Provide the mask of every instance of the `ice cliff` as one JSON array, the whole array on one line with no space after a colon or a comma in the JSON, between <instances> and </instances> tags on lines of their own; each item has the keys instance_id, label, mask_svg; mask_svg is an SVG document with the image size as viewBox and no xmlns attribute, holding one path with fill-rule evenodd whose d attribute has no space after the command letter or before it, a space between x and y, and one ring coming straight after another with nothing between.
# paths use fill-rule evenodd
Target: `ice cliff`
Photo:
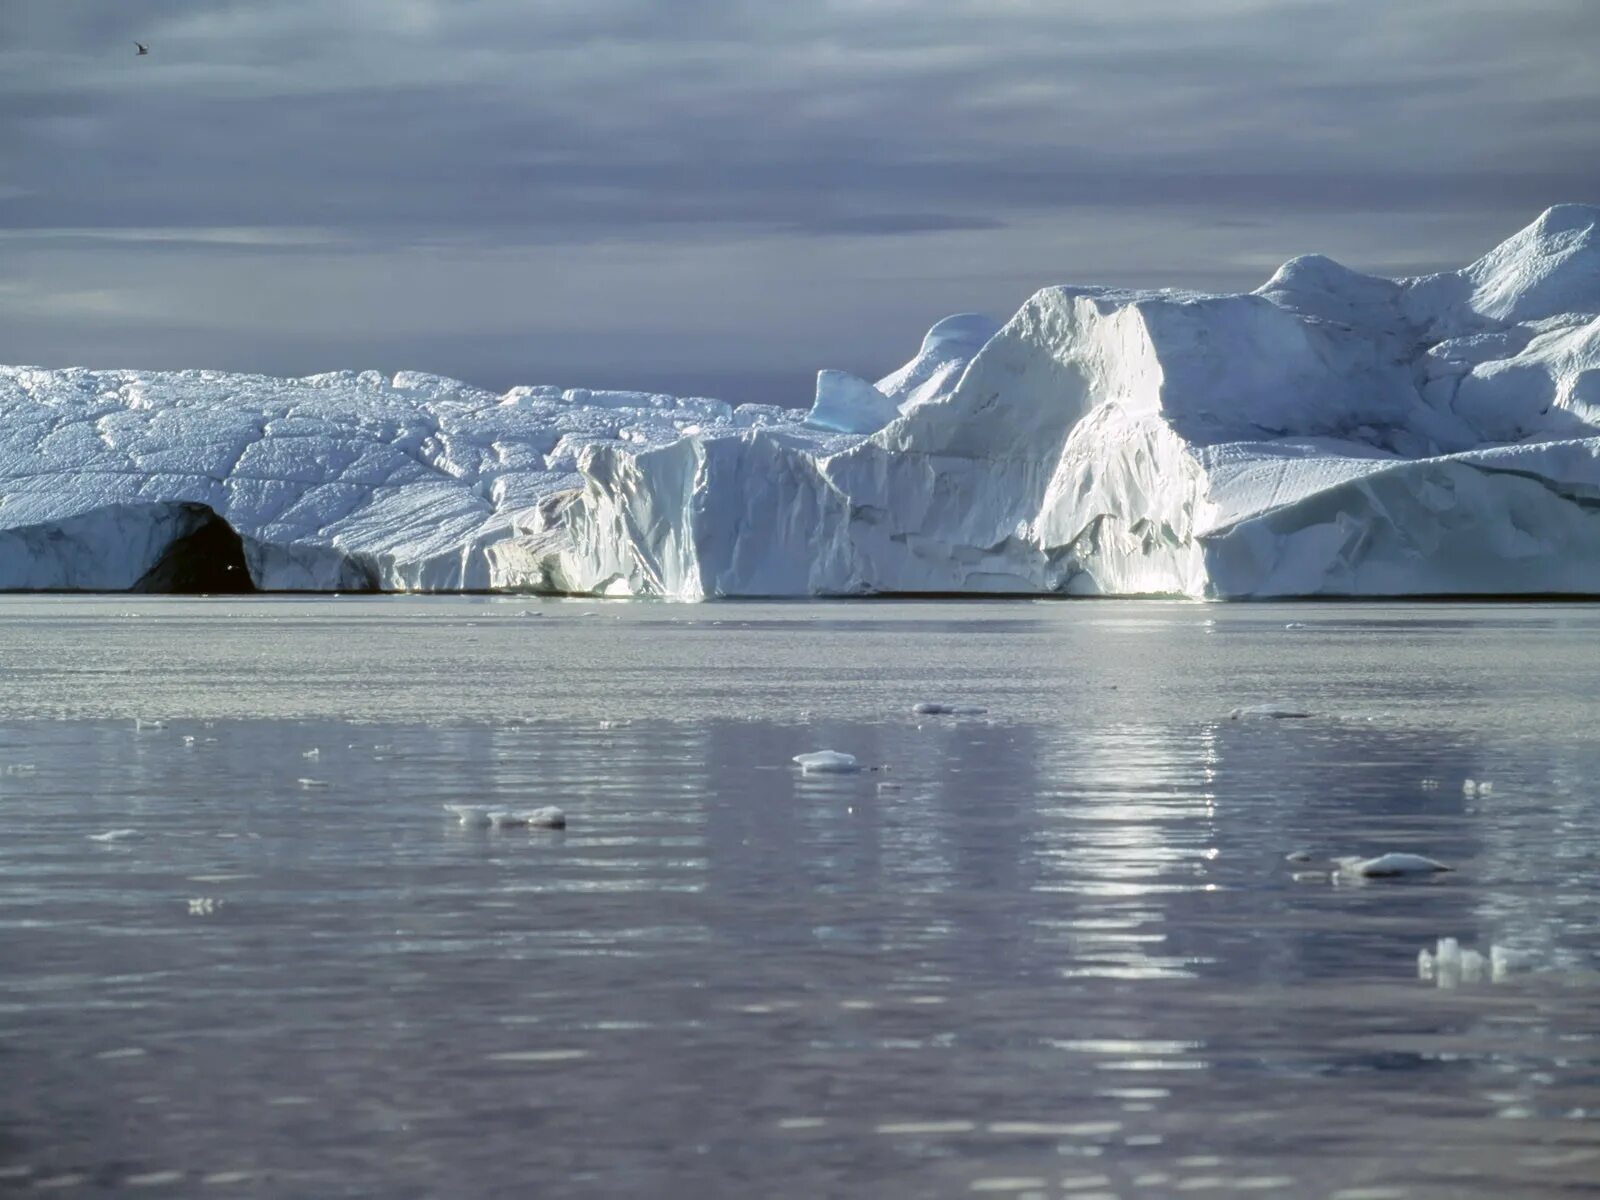
<instances>
[{"instance_id":1,"label":"ice cliff","mask_svg":"<svg viewBox=\"0 0 1600 1200\"><path fill-rule=\"evenodd\" d=\"M1005 325L971 314L941 320L909 364L878 382L824 370L812 412L631 393L521 387L499 396L435 376L340 373L288 380L200 371L148 372L0 368L0 588L164 589L179 579L210 588L238 575L262 590L524 590L674 597L945 592L1195 596L1600 593L1600 207L1560 205L1462 271L1396 280L1365 276L1319 256L1292 259L1255 292L1237 296L1056 286L1037 293Z\"/></svg>"}]
</instances>

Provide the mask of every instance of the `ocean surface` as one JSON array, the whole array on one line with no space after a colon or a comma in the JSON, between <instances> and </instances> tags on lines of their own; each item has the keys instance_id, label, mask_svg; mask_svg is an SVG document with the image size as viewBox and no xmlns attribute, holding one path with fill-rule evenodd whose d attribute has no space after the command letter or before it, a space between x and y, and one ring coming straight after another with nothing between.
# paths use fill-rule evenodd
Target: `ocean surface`
<instances>
[{"instance_id":1,"label":"ocean surface","mask_svg":"<svg viewBox=\"0 0 1600 1200\"><path fill-rule=\"evenodd\" d=\"M1188 1197L1566 1197L1600 1194L1600 607L1592 605L1206 605L1148 602L879 602L681 606L493 598L208 598L0 597L0 1194L246 1197ZM1419 880L1350 880L1325 860L1391 850L1431 855L1455 870ZM565 831L464 828L442 806L562 807ZM1419 979L1418 953L1446 937L1495 960L1501 970ZM858 774L805 776L790 757L826 747L858 756ZM982 706L982 715L917 716L923 700ZM1231 714L1259 703L1309 712L1297 720Z\"/></svg>"}]
</instances>

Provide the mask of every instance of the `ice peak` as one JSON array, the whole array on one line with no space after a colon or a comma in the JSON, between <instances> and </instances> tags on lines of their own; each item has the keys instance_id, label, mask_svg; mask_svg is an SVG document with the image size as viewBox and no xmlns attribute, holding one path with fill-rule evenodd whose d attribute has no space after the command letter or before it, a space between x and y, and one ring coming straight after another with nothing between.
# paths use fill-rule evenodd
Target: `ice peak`
<instances>
[{"instance_id":1,"label":"ice peak","mask_svg":"<svg viewBox=\"0 0 1600 1200\"><path fill-rule=\"evenodd\" d=\"M1554 236L1577 231L1587 235L1594 234L1596 225L1600 222L1600 206L1580 203L1565 203L1549 207L1531 224L1516 237L1533 231L1542 236Z\"/></svg>"},{"instance_id":2,"label":"ice peak","mask_svg":"<svg viewBox=\"0 0 1600 1200\"><path fill-rule=\"evenodd\" d=\"M1399 317L1396 302L1400 289L1394 281L1361 273L1322 255L1312 254L1289 259L1256 293L1279 307L1301 315L1334 321L1349 326L1389 331L1399 327Z\"/></svg>"},{"instance_id":3,"label":"ice peak","mask_svg":"<svg viewBox=\"0 0 1600 1200\"><path fill-rule=\"evenodd\" d=\"M926 355L944 353L951 357L970 357L1001 329L1002 323L986 315L975 313L959 313L941 319L932 326L924 338L920 353Z\"/></svg>"},{"instance_id":4,"label":"ice peak","mask_svg":"<svg viewBox=\"0 0 1600 1200\"><path fill-rule=\"evenodd\" d=\"M1546 210L1533 222L1461 272L1475 286L1470 307L1487 317L1513 322L1536 320L1563 312L1600 312L1600 206L1562 203Z\"/></svg>"}]
</instances>

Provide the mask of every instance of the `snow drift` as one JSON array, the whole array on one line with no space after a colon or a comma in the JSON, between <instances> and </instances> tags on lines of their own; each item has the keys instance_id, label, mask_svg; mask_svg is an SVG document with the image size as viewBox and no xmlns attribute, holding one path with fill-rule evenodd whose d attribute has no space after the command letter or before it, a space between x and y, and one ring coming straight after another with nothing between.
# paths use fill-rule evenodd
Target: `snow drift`
<instances>
[{"instance_id":1,"label":"snow drift","mask_svg":"<svg viewBox=\"0 0 1600 1200\"><path fill-rule=\"evenodd\" d=\"M289 380L198 371L166 373L0 368L0 588L219 588L242 563L250 587L289 590L522 590L672 597L917 593L1180 595L1201 598L1333 595L1600 593L1600 208L1565 204L1461 271L1395 281L1359 274L1320 256L1294 259L1247 296L1060 286L1036 293L1005 325L969 313L939 322L909 364L876 383L824 370L812 412L632 393L522 387L498 396L433 376L341 373Z\"/></svg>"}]
</instances>

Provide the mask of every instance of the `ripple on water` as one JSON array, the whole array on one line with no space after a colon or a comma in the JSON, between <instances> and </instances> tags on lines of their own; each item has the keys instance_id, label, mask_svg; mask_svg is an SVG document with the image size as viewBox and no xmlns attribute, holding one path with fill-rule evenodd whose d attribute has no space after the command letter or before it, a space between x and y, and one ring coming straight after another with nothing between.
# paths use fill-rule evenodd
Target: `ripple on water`
<instances>
[{"instance_id":1,"label":"ripple on water","mask_svg":"<svg viewBox=\"0 0 1600 1200\"><path fill-rule=\"evenodd\" d=\"M751 1161L779 1161L773 1195L827 1195L844 1181L893 1179L907 1194L1204 1195L1393 1194L1399 1180L1463 1168L1461 1147L1482 1147L1483 1182L1438 1174L1484 1200L1508 1177L1554 1196L1592 1182L1593 966L1600 944L1591 913L1600 755L1584 717L1600 699L1590 666L1600 613L1567 609L1328 607L1316 638L1258 638L1271 611L1165 605L992 605L726 606L723 626L685 628L657 606L619 606L620 621L481 622L476 646L441 636L493 601L261 601L259 605L140 604L139 635L107 629L91 600L0 599L8 713L106 718L0 722L0 758L37 767L0 776L0 900L6 944L2 1179L59 1190L248 1191L264 1184L330 1196L358 1177L377 1191L450 1195L463 1144L485 1191L532 1189L555 1169L603 1194L644 1193L684 1168L707 1195L739 1186ZM1435 886L1296 887L1286 853L1377 853L1391 846L1457 866ZM1496 984L1443 991L1416 976L1417 950L1444 934L1469 947L1525 946L1534 965ZM508 837L442 820L441 804L567 811L570 834ZM788 760L798 749L834 745L889 772L807 777ZM1342 718L1227 722L1239 699L1280 695ZM990 709L989 722L904 719L928 695L962 696Z\"/></svg>"}]
</instances>

